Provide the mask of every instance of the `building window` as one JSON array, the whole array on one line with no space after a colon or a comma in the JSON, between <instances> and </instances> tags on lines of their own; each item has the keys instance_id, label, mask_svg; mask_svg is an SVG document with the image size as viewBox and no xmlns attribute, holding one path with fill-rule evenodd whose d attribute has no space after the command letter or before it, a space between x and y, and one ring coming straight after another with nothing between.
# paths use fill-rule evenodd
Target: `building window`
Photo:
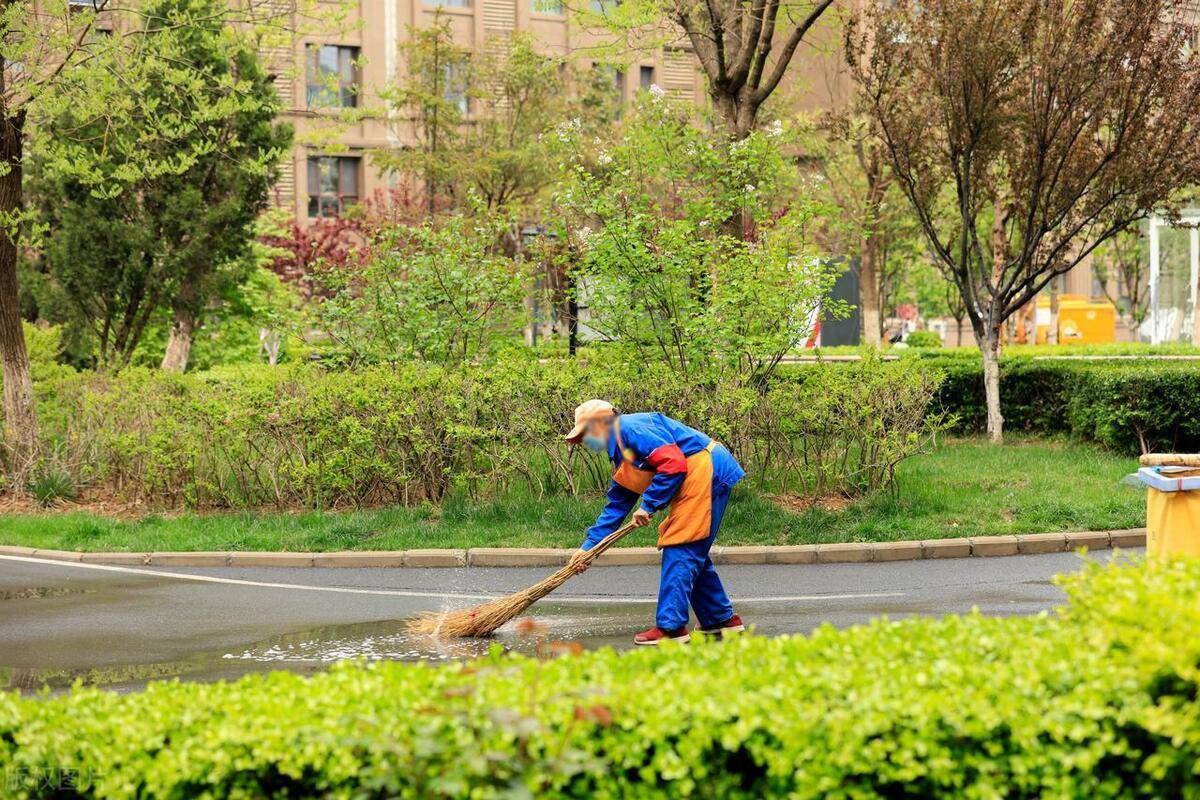
<instances>
[{"instance_id":1,"label":"building window","mask_svg":"<svg viewBox=\"0 0 1200 800\"><path fill-rule=\"evenodd\" d=\"M332 45L310 45L307 49L307 103L309 107L337 107L348 108L357 106L359 89L358 48Z\"/></svg>"},{"instance_id":2,"label":"building window","mask_svg":"<svg viewBox=\"0 0 1200 800\"><path fill-rule=\"evenodd\" d=\"M590 0L590 7L593 12L604 14L609 12L620 5L620 0Z\"/></svg>"},{"instance_id":3,"label":"building window","mask_svg":"<svg viewBox=\"0 0 1200 800\"><path fill-rule=\"evenodd\" d=\"M564 15L564 8L562 0L531 0L531 12L537 14L560 15Z\"/></svg>"},{"instance_id":4,"label":"building window","mask_svg":"<svg viewBox=\"0 0 1200 800\"><path fill-rule=\"evenodd\" d=\"M596 64L595 67L603 77L604 82L609 82L613 88L618 99L623 99L625 95L625 86L626 76L624 71L611 65L600 64Z\"/></svg>"},{"instance_id":5,"label":"building window","mask_svg":"<svg viewBox=\"0 0 1200 800\"><path fill-rule=\"evenodd\" d=\"M425 4L429 6L439 7L460 8L470 8L471 6L470 0L425 0Z\"/></svg>"},{"instance_id":6,"label":"building window","mask_svg":"<svg viewBox=\"0 0 1200 800\"><path fill-rule=\"evenodd\" d=\"M640 67L640 89L648 89L655 84L655 67L644 65Z\"/></svg>"},{"instance_id":7,"label":"building window","mask_svg":"<svg viewBox=\"0 0 1200 800\"><path fill-rule=\"evenodd\" d=\"M361 158L356 156L315 156L308 158L307 185L309 198L308 215L311 218L336 216L359 201Z\"/></svg>"},{"instance_id":8,"label":"building window","mask_svg":"<svg viewBox=\"0 0 1200 800\"><path fill-rule=\"evenodd\" d=\"M444 65L442 73L443 84L442 98L456 108L461 115L467 115L469 108L469 100L466 83L467 68L465 63L451 63Z\"/></svg>"}]
</instances>

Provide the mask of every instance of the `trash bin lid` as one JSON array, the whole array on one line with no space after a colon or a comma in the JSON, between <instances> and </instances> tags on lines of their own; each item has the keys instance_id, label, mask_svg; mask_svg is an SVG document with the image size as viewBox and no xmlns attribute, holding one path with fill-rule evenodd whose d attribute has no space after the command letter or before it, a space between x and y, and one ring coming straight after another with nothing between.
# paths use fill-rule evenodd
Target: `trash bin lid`
<instances>
[{"instance_id":1,"label":"trash bin lid","mask_svg":"<svg viewBox=\"0 0 1200 800\"><path fill-rule=\"evenodd\" d=\"M1137 477L1141 482L1149 487L1161 492L1179 492L1200 490L1200 476L1195 468L1176 466L1166 466L1162 467L1143 467L1138 470Z\"/></svg>"}]
</instances>

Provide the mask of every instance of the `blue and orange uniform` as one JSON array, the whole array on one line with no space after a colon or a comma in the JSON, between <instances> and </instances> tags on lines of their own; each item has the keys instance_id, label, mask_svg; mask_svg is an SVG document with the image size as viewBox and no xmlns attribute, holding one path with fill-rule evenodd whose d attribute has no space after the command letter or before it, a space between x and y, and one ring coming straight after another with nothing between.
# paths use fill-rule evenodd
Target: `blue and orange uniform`
<instances>
[{"instance_id":1,"label":"blue and orange uniform","mask_svg":"<svg viewBox=\"0 0 1200 800\"><path fill-rule=\"evenodd\" d=\"M694 609L701 628L710 628L729 620L735 612L709 556L732 490L746 473L730 452L707 435L660 413L636 413L617 416L609 437L608 454L615 470L607 495L607 504L588 533L582 548L587 551L619 526L638 502L651 515L667 507L667 516L659 525L657 546L663 551L656 625L667 632L687 626L689 606Z\"/></svg>"}]
</instances>

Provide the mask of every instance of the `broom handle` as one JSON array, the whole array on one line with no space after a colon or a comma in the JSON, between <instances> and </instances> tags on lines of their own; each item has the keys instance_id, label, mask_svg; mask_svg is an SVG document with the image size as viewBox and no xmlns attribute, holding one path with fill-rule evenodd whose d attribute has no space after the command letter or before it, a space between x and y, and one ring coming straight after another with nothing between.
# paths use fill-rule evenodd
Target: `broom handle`
<instances>
[{"instance_id":1,"label":"broom handle","mask_svg":"<svg viewBox=\"0 0 1200 800\"><path fill-rule=\"evenodd\" d=\"M633 522L629 522L616 530L605 537L592 548L587 551L588 557L584 563L585 567L590 565L597 557L608 549L619 540L623 538L637 527Z\"/></svg>"}]
</instances>

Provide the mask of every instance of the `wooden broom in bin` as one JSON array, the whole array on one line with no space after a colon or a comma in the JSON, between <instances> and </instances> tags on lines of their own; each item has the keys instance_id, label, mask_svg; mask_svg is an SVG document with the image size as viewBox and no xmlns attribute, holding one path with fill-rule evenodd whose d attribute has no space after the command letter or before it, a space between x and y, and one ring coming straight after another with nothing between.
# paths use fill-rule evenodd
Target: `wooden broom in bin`
<instances>
[{"instance_id":1,"label":"wooden broom in bin","mask_svg":"<svg viewBox=\"0 0 1200 800\"><path fill-rule=\"evenodd\" d=\"M589 550L581 561L573 565L568 564L540 582L519 592L466 609L444 612L430 612L418 615L409 620L408 629L415 633L453 637L479 637L489 635L564 584L571 578L583 572L604 552L634 529L635 525L631 522L611 533Z\"/></svg>"}]
</instances>

